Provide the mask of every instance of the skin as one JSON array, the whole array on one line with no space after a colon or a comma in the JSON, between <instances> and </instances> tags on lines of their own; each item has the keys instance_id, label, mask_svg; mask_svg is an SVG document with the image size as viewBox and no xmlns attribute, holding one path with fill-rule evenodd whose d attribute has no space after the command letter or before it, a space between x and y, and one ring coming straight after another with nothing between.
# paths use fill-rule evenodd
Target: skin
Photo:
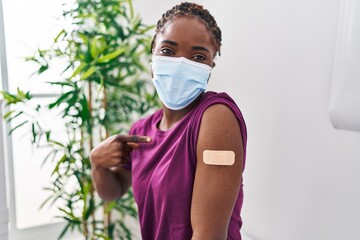
<instances>
[{"instance_id":1,"label":"skin","mask_svg":"<svg viewBox=\"0 0 360 240\"><path fill-rule=\"evenodd\" d=\"M90 158L92 165L92 176L95 188L101 198L107 201L113 201L125 194L131 185L131 172L126 169L121 167L129 161L130 153L133 150L138 148L140 142L148 142L148 140L145 141L140 138L135 139L130 136L115 135L110 137L102 142L90 152Z\"/></svg>"},{"instance_id":2,"label":"skin","mask_svg":"<svg viewBox=\"0 0 360 240\"><path fill-rule=\"evenodd\" d=\"M177 17L171 22L167 23L164 27L163 31L159 32L155 41L154 47L152 51L154 55L177 57L184 57L190 60L205 64L214 68L215 64L213 60L216 54L216 46L212 36L204 24L198 18L182 17ZM174 111L163 106L164 116L160 122L159 129L164 131L168 130L197 105L198 101L201 96L184 109Z\"/></svg>"},{"instance_id":3,"label":"skin","mask_svg":"<svg viewBox=\"0 0 360 240\"><path fill-rule=\"evenodd\" d=\"M193 231L192 240L209 240L226 239L229 221L238 195L242 180L243 156L242 141L239 124L232 111L224 105L218 104L210 107L204 112L201 122L197 146L197 162L191 209L191 224ZM176 18L167 24L162 31L158 33L153 50L154 55L177 57L182 57L214 67L213 59L217 49L214 39L202 21L195 17L183 17ZM138 147L140 143L134 143L134 137L113 136L107 139L92 150L90 156L93 167L92 173L96 189L103 199L109 201L117 199L123 195L131 184L131 173L120 166L128 161L130 152ZM235 164L230 166L222 166L208 165L203 162L203 150L229 150L235 152ZM158 127L161 130L165 131L170 129L190 111L198 105L198 99L182 110L172 110L163 106L164 113Z\"/></svg>"}]
</instances>

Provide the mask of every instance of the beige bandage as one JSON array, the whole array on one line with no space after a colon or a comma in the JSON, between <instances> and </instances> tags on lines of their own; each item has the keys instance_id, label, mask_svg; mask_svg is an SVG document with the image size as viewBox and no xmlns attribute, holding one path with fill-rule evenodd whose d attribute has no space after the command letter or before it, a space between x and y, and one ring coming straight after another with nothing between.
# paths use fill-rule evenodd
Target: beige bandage
<instances>
[{"instance_id":1,"label":"beige bandage","mask_svg":"<svg viewBox=\"0 0 360 240\"><path fill-rule=\"evenodd\" d=\"M203 160L205 164L212 165L222 165L229 166L234 164L235 160L235 154L233 151L213 150L204 150L203 155Z\"/></svg>"}]
</instances>

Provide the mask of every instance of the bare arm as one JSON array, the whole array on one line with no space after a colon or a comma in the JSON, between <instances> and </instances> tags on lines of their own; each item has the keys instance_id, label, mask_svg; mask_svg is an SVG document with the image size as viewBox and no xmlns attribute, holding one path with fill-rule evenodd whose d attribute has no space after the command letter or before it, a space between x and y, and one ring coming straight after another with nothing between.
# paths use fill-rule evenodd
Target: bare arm
<instances>
[{"instance_id":1,"label":"bare arm","mask_svg":"<svg viewBox=\"0 0 360 240\"><path fill-rule=\"evenodd\" d=\"M210 107L206 110L202 118L197 146L197 165L193 193L191 211L191 221L193 232L192 240L225 240L227 237L228 224L240 189L242 179L243 157L243 147L239 123L231 110L224 105L218 104ZM235 154L235 161L233 165L217 165L205 164L203 160L203 154L204 150L220 150L233 151ZM222 159L215 160L221 162Z\"/></svg>"},{"instance_id":2,"label":"bare arm","mask_svg":"<svg viewBox=\"0 0 360 240\"><path fill-rule=\"evenodd\" d=\"M117 199L127 192L128 189L131 185L131 172L126 169L121 167L129 161L130 153L132 150L138 148L138 143L143 142L149 142L151 138L138 136L133 136L115 135L105 140L93 149L90 154L90 158L92 165L92 176L95 188L101 198L107 201L112 201Z\"/></svg>"}]
</instances>

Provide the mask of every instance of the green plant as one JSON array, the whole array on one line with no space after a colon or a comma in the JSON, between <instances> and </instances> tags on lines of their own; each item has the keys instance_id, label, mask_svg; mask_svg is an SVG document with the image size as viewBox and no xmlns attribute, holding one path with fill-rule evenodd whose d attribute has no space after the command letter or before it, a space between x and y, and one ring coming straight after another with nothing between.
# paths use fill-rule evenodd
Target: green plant
<instances>
[{"instance_id":1,"label":"green plant","mask_svg":"<svg viewBox=\"0 0 360 240\"><path fill-rule=\"evenodd\" d=\"M79 230L86 239L131 239L131 233L123 221L124 216L137 217L137 212L131 191L117 202L105 203L97 197L92 184L89 152L95 144L113 134L126 133L132 121L159 106L154 89L148 84L149 72L148 67L151 37L147 33L153 26L144 25L139 16L134 14L132 0L77 0L72 4L64 4L63 18L70 24L57 35L51 47L47 49L38 49L33 56L25 58L27 61L38 64L36 74L40 75L57 67L59 61L65 64L60 80L47 79L48 84L59 88L60 95L49 104L37 104L34 108L28 105L34 100L31 93L18 89L17 93L2 92L4 101L11 109L3 116L7 121L13 123L18 122L9 133L20 127L28 126L31 130L32 143L39 147L47 146L51 148L45 160L55 163L51 176L51 183L46 189L50 194L43 204L60 203L59 214L66 222L66 226L59 236L59 240L70 230ZM66 140L57 139L53 130L37 119L45 111L61 112L59 116L63 119L66 131ZM111 215L116 214L116 218Z\"/></svg>"}]
</instances>

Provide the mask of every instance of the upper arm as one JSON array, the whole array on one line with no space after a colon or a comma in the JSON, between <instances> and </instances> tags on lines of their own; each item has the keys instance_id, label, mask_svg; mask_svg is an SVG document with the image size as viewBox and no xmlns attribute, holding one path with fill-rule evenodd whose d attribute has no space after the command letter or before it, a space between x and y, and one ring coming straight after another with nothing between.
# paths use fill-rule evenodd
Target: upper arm
<instances>
[{"instance_id":1,"label":"upper arm","mask_svg":"<svg viewBox=\"0 0 360 240\"><path fill-rule=\"evenodd\" d=\"M201 122L197 145L197 164L193 192L191 211L191 221L193 232L193 239L226 239L229 221L240 189L242 179L243 159L243 147L241 133L239 123L234 114L227 106L220 104L209 107L204 113ZM235 154L235 164L226 166L205 164L203 160L203 150L222 150L233 151Z\"/></svg>"}]
</instances>

